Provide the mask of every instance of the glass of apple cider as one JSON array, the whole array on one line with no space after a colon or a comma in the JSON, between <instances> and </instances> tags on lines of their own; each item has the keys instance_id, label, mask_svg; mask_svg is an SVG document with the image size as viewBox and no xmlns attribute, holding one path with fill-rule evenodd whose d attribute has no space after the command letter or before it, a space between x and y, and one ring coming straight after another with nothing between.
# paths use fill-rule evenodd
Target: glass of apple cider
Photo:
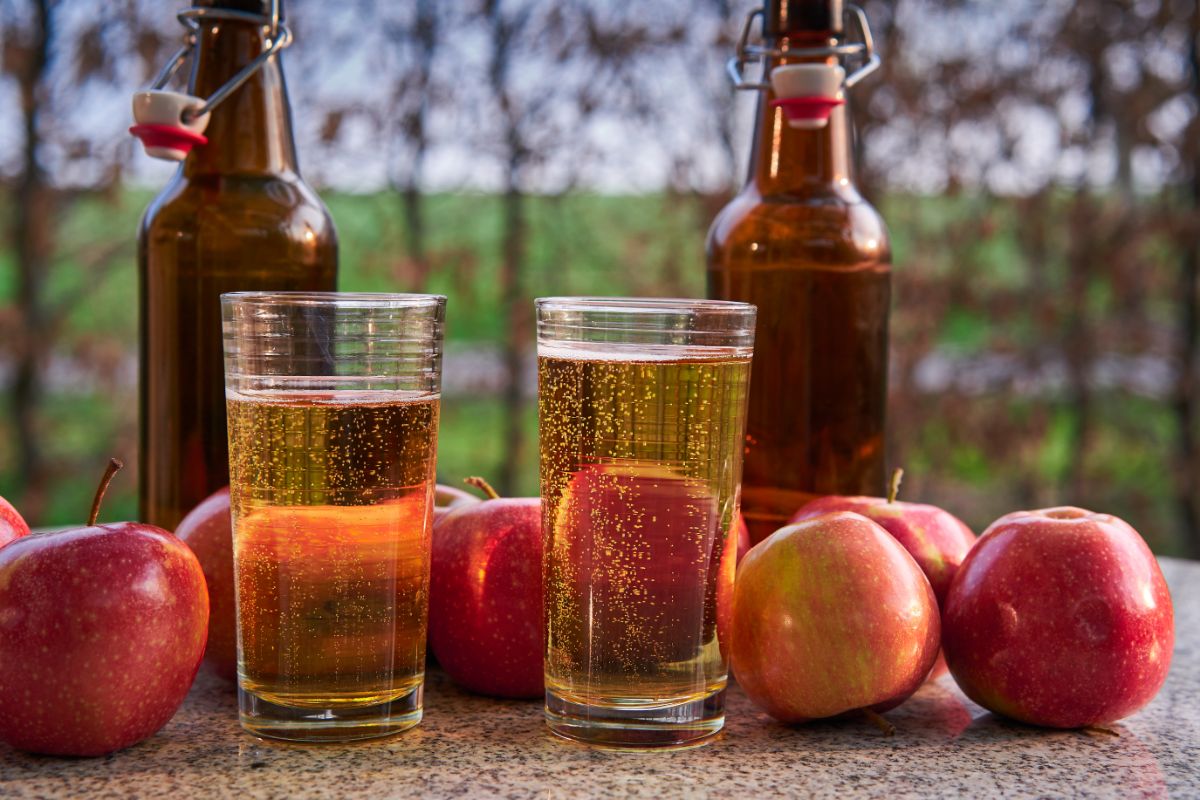
<instances>
[{"instance_id":1,"label":"glass of apple cider","mask_svg":"<svg viewBox=\"0 0 1200 800\"><path fill-rule=\"evenodd\" d=\"M385 736L417 725L422 715L429 567L445 297L426 295L279 292L222 294L238 634L240 716L243 727L257 736L296 741L344 741Z\"/></svg>"},{"instance_id":2,"label":"glass of apple cider","mask_svg":"<svg viewBox=\"0 0 1200 800\"><path fill-rule=\"evenodd\" d=\"M648 299L548 298L537 300L540 454L544 557L546 717L552 732L567 738L617 748L680 747L704 742L723 726L727 667L723 640L731 600L736 552L732 526L737 511L755 319L755 306L734 302Z\"/></svg>"}]
</instances>

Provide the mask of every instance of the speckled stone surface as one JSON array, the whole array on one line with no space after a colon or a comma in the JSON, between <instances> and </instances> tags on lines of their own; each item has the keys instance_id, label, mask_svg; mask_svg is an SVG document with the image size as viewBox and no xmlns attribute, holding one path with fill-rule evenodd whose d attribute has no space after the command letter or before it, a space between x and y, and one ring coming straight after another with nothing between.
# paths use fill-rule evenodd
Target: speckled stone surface
<instances>
[{"instance_id":1,"label":"speckled stone surface","mask_svg":"<svg viewBox=\"0 0 1200 800\"><path fill-rule=\"evenodd\" d=\"M1175 601L1177 642L1171 673L1160 695L1145 710L1115 726L1120 736L1039 730L998 719L965 699L948 676L926 687L887 717L898 727L895 737L885 738L867 724L854 721L785 728L754 709L739 689L731 689L725 734L705 747L685 751L632 754L593 750L559 740L546 733L539 703L495 701L462 693L436 671L428 680L425 721L415 729L384 741L346 746L286 746L260 742L240 731L234 698L231 688L203 673L181 711L160 733L138 746L105 758L77 760L30 756L0 746L0 797L187 798L583 797L618 796L656 798L801 796L814 797L1200 797L1200 562L1162 561Z\"/></svg>"}]
</instances>

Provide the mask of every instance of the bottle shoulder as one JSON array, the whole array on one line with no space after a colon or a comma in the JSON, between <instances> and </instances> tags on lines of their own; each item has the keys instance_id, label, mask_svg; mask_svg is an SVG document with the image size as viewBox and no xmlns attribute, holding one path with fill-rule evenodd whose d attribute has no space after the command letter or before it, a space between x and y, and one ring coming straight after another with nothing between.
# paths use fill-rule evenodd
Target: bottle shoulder
<instances>
[{"instance_id":1,"label":"bottle shoulder","mask_svg":"<svg viewBox=\"0 0 1200 800\"><path fill-rule=\"evenodd\" d=\"M295 173L276 175L212 175L186 176L180 171L146 208L141 227L144 234L165 230L184 232L218 226L227 235L246 234L260 239L264 236L281 235L337 239L331 215L317 193Z\"/></svg>"},{"instance_id":2,"label":"bottle shoulder","mask_svg":"<svg viewBox=\"0 0 1200 800\"><path fill-rule=\"evenodd\" d=\"M763 197L750 185L720 211L710 228L708 239L709 264L713 269L740 265L761 267L784 263L810 262L831 266L860 266L864 264L889 264L891 259L890 239L885 222L879 212L851 186L800 194L776 194Z\"/></svg>"}]
</instances>

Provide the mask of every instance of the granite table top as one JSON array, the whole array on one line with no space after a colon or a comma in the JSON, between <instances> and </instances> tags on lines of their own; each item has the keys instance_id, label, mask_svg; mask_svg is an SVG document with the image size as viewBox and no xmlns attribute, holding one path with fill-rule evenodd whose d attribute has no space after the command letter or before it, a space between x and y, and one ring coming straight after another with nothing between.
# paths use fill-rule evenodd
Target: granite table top
<instances>
[{"instance_id":1,"label":"granite table top","mask_svg":"<svg viewBox=\"0 0 1200 800\"><path fill-rule=\"evenodd\" d=\"M0 797L185 798L592 797L824 797L1200 797L1200 562L1161 560L1175 602L1177 642L1171 674L1158 697L1146 709L1112 727L1118 735L1038 730L997 718L964 698L948 675L928 685L888 716L898 731L886 738L864 720L785 727L755 709L737 687L731 687L725 733L706 747L671 752L629 753L596 750L560 740L547 733L538 702L495 701L461 692L435 669L428 678L425 719L417 728L386 740L352 745L293 746L260 742L241 731L230 686L202 672L181 710L158 735L126 751L99 759L66 759L26 755L0 745Z\"/></svg>"}]
</instances>

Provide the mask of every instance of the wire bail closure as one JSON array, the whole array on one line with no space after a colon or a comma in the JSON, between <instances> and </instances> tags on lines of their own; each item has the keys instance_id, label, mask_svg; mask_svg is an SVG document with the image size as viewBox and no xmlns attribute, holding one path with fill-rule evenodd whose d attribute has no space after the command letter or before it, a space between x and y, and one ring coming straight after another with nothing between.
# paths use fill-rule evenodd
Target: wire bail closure
<instances>
[{"instance_id":1,"label":"wire bail closure","mask_svg":"<svg viewBox=\"0 0 1200 800\"><path fill-rule=\"evenodd\" d=\"M136 93L134 97L134 112L135 124L129 131L142 140L148 155L167 160L182 161L193 147L208 143L203 134L209 113L245 83L274 56L292 43L292 32L281 19L279 0L272 0L269 14L265 15L222 8L187 8L176 17L187 30L184 44L154 78L149 90ZM193 54L198 41L200 29L207 21L230 20L254 23L269 29L263 51L206 99L180 93L162 91L164 87Z\"/></svg>"},{"instance_id":2,"label":"wire bail closure","mask_svg":"<svg viewBox=\"0 0 1200 800\"><path fill-rule=\"evenodd\" d=\"M846 4L843 15L848 34L851 27L857 28L859 40L831 46L781 49L749 44L755 18L763 19L765 15L762 8L753 9L747 16L738 39L734 56L727 63L727 72L737 90L767 91L772 86L767 79L771 70L767 61L772 58L793 57L836 57L857 62L857 67L847 72L842 85L848 90L880 66L880 57L875 53L873 39L865 12L858 5ZM763 79L756 82L748 80L744 73L746 65L756 60L761 67Z\"/></svg>"},{"instance_id":3,"label":"wire bail closure","mask_svg":"<svg viewBox=\"0 0 1200 800\"><path fill-rule=\"evenodd\" d=\"M190 57L196 45L200 26L207 20L233 20L257 23L268 28L267 47L254 59L210 96L200 108L185 110L184 119L202 116L210 112L251 77L273 56L290 45L293 39L290 29L280 18L279 0L272 0L270 14L262 15L228 9L200 8L190 8L178 13L177 18L188 30L186 42L172 57L167 65L158 74L151 85L152 90L160 90Z\"/></svg>"}]
</instances>

